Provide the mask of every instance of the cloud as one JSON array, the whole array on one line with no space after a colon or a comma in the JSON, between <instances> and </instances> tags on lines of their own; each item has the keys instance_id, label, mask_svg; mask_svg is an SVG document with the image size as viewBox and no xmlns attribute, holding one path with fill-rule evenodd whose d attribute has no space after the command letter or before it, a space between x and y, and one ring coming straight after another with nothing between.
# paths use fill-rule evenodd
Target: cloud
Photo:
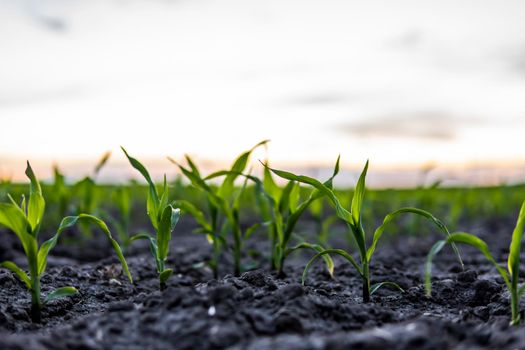
<instances>
[{"instance_id":1,"label":"cloud","mask_svg":"<svg viewBox=\"0 0 525 350\"><path fill-rule=\"evenodd\" d=\"M327 92L325 93L316 93L300 95L287 98L281 101L283 105L292 106L321 106L338 105L346 103L351 100L349 97L342 94Z\"/></svg>"},{"instance_id":2,"label":"cloud","mask_svg":"<svg viewBox=\"0 0 525 350\"><path fill-rule=\"evenodd\" d=\"M356 137L382 137L405 138L429 139L446 141L454 139L456 135L457 128L474 123L479 123L484 121L478 118L471 118L459 117L449 113L437 111L424 111L399 114L391 114L369 119L364 121L342 123L335 125L334 129Z\"/></svg>"}]
</instances>

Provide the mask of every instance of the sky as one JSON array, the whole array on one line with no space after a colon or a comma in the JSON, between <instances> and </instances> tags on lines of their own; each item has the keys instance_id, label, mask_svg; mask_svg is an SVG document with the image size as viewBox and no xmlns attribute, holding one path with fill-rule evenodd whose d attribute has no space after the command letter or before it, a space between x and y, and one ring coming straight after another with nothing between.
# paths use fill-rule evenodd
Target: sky
<instances>
[{"instance_id":1,"label":"sky","mask_svg":"<svg viewBox=\"0 0 525 350\"><path fill-rule=\"evenodd\" d=\"M79 176L89 171L98 157L109 149L114 152L105 177L117 176L125 160L119 149L120 144L161 172L170 167L164 156L179 158L186 152L211 168L232 161L234 157L262 139L272 139L268 149L255 157L267 157L276 164L293 167L329 167L340 153L344 167L357 170L368 158L375 169L420 169L428 166L446 169L477 167L500 169L494 177L512 173L513 178L525 178L525 151L523 139L525 130L525 2L508 0L442 1L229 0L0 0L0 176L22 177L26 158L35 163L44 176L49 176L52 162Z\"/></svg>"}]
</instances>

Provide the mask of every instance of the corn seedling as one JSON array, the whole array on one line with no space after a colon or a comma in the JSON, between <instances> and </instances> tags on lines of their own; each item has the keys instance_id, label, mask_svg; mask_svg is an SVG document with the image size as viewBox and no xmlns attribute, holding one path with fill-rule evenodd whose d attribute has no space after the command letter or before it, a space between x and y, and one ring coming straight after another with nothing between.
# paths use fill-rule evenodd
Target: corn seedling
<instances>
[{"instance_id":1,"label":"corn seedling","mask_svg":"<svg viewBox=\"0 0 525 350\"><path fill-rule=\"evenodd\" d=\"M355 268L362 279L362 297L364 302L369 302L372 294L382 287L389 286L402 291L401 287L395 283L387 281L371 285L370 278L370 264L377 245L384 231L389 223L398 216L405 213L412 213L423 217L429 220L441 231L447 236L451 236L445 225L428 212L420 209L409 207L399 209L389 214L384 218L383 223L374 231L372 244L367 248L366 237L361 218L361 208L363 203L365 191L365 182L368 166L368 161L361 173L352 198L350 211L344 208L341 204L339 199L333 190L329 187L315 179L307 176L299 175L280 170L270 169L274 174L286 179L299 182L313 186L315 188L329 199L335 207L337 216L345 222L350 230L358 248L359 256L359 264L353 256L343 249L327 249L315 255L307 264L303 272L302 281L304 285L308 271L311 266L318 258L328 254L338 255L344 258ZM459 258L459 253L454 245L455 250Z\"/></svg>"},{"instance_id":2,"label":"corn seedling","mask_svg":"<svg viewBox=\"0 0 525 350\"><path fill-rule=\"evenodd\" d=\"M184 167L169 157L169 160L178 166L184 176L190 181L193 186L206 194L208 208L211 220L207 220L203 210L199 209L185 201L178 201L177 205L191 214L199 223L206 234L213 247L213 257L210 264L216 279L218 275L218 264L222 251L222 247L226 244L228 233L231 233L233 242L232 249L234 264L234 275L239 276L241 272L241 254L243 244L259 226L258 222L243 231L241 227L240 216L241 197L246 187L248 179L258 181L254 177L242 174L248 163L251 153L258 147L264 145L269 141L265 140L259 143L249 150L241 154L234 162L230 170L217 172L205 177L201 175L199 170L190 157L186 156L188 167ZM236 191L234 183L241 176L246 178L240 191ZM206 182L223 176L225 178L218 187Z\"/></svg>"},{"instance_id":3,"label":"corn seedling","mask_svg":"<svg viewBox=\"0 0 525 350\"><path fill-rule=\"evenodd\" d=\"M122 245L124 250L128 248L131 243L131 238L129 234L130 225L131 217L131 206L132 202L130 192L130 188L126 186L119 186L113 193L113 201L118 211L118 217L116 218L110 215L109 216L114 227L115 227L119 240Z\"/></svg>"},{"instance_id":4,"label":"corn seedling","mask_svg":"<svg viewBox=\"0 0 525 350\"><path fill-rule=\"evenodd\" d=\"M311 191L306 200L300 201L299 183L295 181L291 180L282 188L277 185L274 181L268 166L266 164L264 170L263 188L266 196L270 204L271 217L270 232L270 237L272 244L271 259L272 257L272 267L278 270L280 276L284 275L284 267L285 259L293 252L299 249L309 249L319 252L325 251L321 245L302 242L292 247L288 247L296 225L302 214L314 203L322 199L323 195L321 192L315 189ZM338 158L332 175L324 184L327 188L331 189L333 180L339 171L339 158ZM330 274L333 274L334 265L330 255L323 256Z\"/></svg>"},{"instance_id":5,"label":"corn seedling","mask_svg":"<svg viewBox=\"0 0 525 350\"><path fill-rule=\"evenodd\" d=\"M180 209L176 209L170 204L168 204L168 187L165 175L161 193L159 193L147 169L136 159L130 156L122 146L122 149L133 168L139 171L147 182L149 188L147 200L147 214L153 227L156 232L155 236L145 233L140 233L130 237L131 241L142 239L149 241L151 253L155 260L157 272L159 276L159 283L161 291L165 289L167 281L173 273L172 268L166 268L165 263L169 253L169 244L171 240L172 233L180 217Z\"/></svg>"},{"instance_id":6,"label":"corn seedling","mask_svg":"<svg viewBox=\"0 0 525 350\"><path fill-rule=\"evenodd\" d=\"M73 191L79 200L76 210L76 213L91 213L99 215L99 202L101 194L101 188L97 186L95 181L100 171L108 161L111 155L110 151L104 153L96 165L92 176L87 176L73 185ZM80 226L83 236L89 238L91 234L89 228L85 223L81 223Z\"/></svg>"},{"instance_id":7,"label":"corn seedling","mask_svg":"<svg viewBox=\"0 0 525 350\"><path fill-rule=\"evenodd\" d=\"M479 250L496 269L504 281L510 293L511 313L511 325L519 325L522 317L519 308L520 300L525 290L525 284L519 287L520 257L523 234L525 227L525 200L522 204L515 228L512 235L506 269L498 263L491 253L486 242L474 235L463 232L457 232L450 235L445 240L441 240L435 243L428 254L427 261L425 267L425 284L427 297L431 297L431 283L432 261L435 256L439 253L446 244L452 244L456 243L469 245Z\"/></svg>"},{"instance_id":8,"label":"corn seedling","mask_svg":"<svg viewBox=\"0 0 525 350\"><path fill-rule=\"evenodd\" d=\"M45 202L40 185L28 161L26 170L26 174L30 180L30 193L27 203L24 196L19 206L9 195L10 203L0 203L0 224L6 227L15 233L22 244L27 260L29 271L29 275L12 261L4 261L0 265L12 271L27 287L31 294L31 317L34 322L41 322L41 310L44 305L53 300L74 294L78 291L70 286L58 288L42 299L41 292L40 280L46 269L48 254L56 245L61 234L67 229L82 221L93 223L101 229L110 241L122 265L123 269L131 282L132 278L125 259L117 242L113 239L109 230L103 221L94 216L83 214L65 217L62 221L56 233L39 247L38 236L45 209Z\"/></svg>"}]
</instances>

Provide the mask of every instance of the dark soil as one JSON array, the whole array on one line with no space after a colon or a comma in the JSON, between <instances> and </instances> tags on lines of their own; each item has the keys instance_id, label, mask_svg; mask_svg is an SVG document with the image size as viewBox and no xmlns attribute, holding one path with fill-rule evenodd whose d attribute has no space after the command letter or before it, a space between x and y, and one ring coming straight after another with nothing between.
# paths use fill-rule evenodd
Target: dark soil
<instances>
[{"instance_id":1,"label":"dark soil","mask_svg":"<svg viewBox=\"0 0 525 350\"><path fill-rule=\"evenodd\" d=\"M367 305L361 301L359 277L349 264L337 258L335 279L331 280L320 260L311 270L305 287L300 284L301 273L309 255L294 255L287 262L286 277L281 278L267 269L266 243L258 243L257 238L248 243L248 251L260 253L243 258L246 263L259 263L259 267L236 277L225 273L232 270L227 257L223 263L222 278L215 280L211 271L202 263L210 257L210 247L203 236L191 233L187 224L176 229L167 266L174 268L174 274L168 282L168 288L160 293L153 261L146 245L136 247L126 255L135 281L133 286L123 277L120 266L101 236L94 238L99 243L79 246L61 244L50 258L48 270L42 280L43 295L57 287L71 284L81 291L76 296L55 301L44 308L42 324L32 324L29 317L29 292L8 270L0 269L0 349L322 349L525 349L525 333L523 327L509 327L509 300L503 281L480 254L467 247L461 247L466 268L463 272L448 247L437 257L434 269L433 298L425 298L422 283L422 272L427 252L439 236L414 237L400 236L386 240L379 246L371 267L372 282L395 281L407 291L403 294L385 289L378 292ZM506 259L513 223L502 220L485 224L472 230L488 241L494 255L501 261ZM13 234L1 231L0 260L10 259L22 265L25 261ZM106 257L95 262L91 259L102 255Z\"/></svg>"}]
</instances>

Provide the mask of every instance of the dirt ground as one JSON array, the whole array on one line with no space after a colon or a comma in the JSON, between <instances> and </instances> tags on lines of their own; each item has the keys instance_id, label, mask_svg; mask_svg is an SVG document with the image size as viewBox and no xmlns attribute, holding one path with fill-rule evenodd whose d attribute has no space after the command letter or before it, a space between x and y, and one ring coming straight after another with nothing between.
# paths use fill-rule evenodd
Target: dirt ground
<instances>
[{"instance_id":1,"label":"dirt ground","mask_svg":"<svg viewBox=\"0 0 525 350\"><path fill-rule=\"evenodd\" d=\"M422 272L427 252L439 236L398 236L381 242L371 266L372 282L395 281L405 289L405 293L384 289L375 294L369 304L362 303L359 276L347 262L335 257L335 278L331 280L321 260L310 271L306 285L301 286L301 272L310 255L306 253L290 256L282 279L268 270L266 253L269 248L255 237L248 245L250 251L260 253L244 258L245 262L259 263L258 267L237 277L230 276L231 264L227 258L223 261L220 280L214 280L211 270L202 263L210 257L210 247L203 236L191 233L191 225L181 225L174 234L167 266L173 267L174 273L165 291L159 291L153 260L146 245L138 246L128 252L127 259L136 283L132 285L124 278L119 264L104 241L95 239L88 245L60 244L50 258L48 270L42 279L42 294L56 287L73 284L80 291L77 295L52 302L44 309L42 324L32 324L29 317L30 297L23 284L5 269L0 269L0 349L307 349L525 349L525 333L522 327L509 327L510 307L503 280L479 253L467 247L460 246L466 269L461 268L450 249L446 249L436 258L432 298L424 297ZM488 241L493 253L500 262L506 259L513 221L502 220L473 227L472 231ZM14 235L3 230L0 234L0 260L10 259L23 265L25 261Z\"/></svg>"}]
</instances>

